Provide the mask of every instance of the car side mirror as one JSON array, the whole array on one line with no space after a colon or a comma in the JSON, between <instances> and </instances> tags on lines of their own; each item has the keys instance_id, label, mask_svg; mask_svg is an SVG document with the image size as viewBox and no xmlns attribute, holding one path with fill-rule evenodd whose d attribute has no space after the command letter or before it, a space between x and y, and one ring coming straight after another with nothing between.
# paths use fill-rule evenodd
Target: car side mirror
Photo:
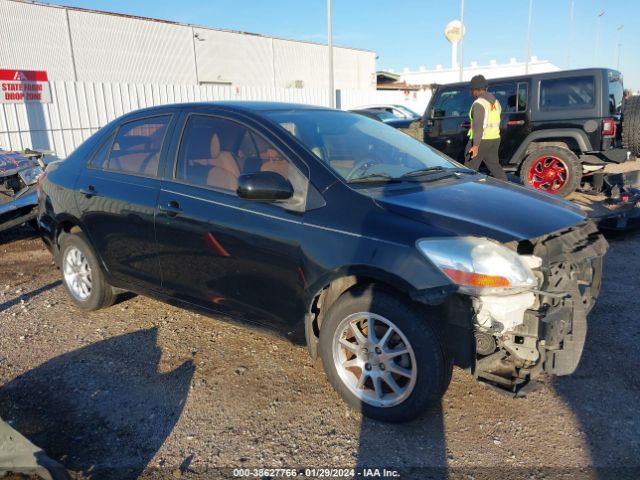
<instances>
[{"instance_id":1,"label":"car side mirror","mask_svg":"<svg viewBox=\"0 0 640 480\"><path fill-rule=\"evenodd\" d=\"M294 192L293 187L289 181L281 175L275 172L266 171L243 174L238 179L238 184L237 193L239 197L250 200L261 201L285 200L291 198Z\"/></svg>"}]
</instances>

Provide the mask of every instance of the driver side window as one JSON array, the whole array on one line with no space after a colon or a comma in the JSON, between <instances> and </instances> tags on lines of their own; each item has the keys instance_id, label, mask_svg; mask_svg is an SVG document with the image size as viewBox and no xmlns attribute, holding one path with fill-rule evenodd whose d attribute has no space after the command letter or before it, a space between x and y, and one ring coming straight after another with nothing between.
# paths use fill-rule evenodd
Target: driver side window
<instances>
[{"instance_id":1,"label":"driver side window","mask_svg":"<svg viewBox=\"0 0 640 480\"><path fill-rule=\"evenodd\" d=\"M175 178L192 184L206 186L234 195L238 187L238 178L241 174L264 171L275 172L292 181L292 171L296 169L286 157L274 146L260 135L240 124L230 120L206 115L195 114L189 117L181 140L175 174Z\"/></svg>"}]
</instances>

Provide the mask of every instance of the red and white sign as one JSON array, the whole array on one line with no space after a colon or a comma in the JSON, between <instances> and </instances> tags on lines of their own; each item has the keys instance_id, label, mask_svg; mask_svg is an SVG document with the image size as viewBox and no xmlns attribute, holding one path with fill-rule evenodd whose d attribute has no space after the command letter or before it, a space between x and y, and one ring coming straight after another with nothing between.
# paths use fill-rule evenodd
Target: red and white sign
<instances>
[{"instance_id":1,"label":"red and white sign","mask_svg":"<svg viewBox=\"0 0 640 480\"><path fill-rule=\"evenodd\" d=\"M41 103L49 103L52 101L50 88L46 71L15 70L7 69L0 69L0 103L28 103L32 102Z\"/></svg>"}]
</instances>

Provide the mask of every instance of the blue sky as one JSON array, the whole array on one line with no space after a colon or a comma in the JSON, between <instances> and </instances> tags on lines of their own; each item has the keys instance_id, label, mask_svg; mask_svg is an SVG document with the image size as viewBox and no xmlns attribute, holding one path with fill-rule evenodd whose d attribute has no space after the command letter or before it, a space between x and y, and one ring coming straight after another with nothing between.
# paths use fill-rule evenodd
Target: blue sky
<instances>
[{"instance_id":1,"label":"blue sky","mask_svg":"<svg viewBox=\"0 0 640 480\"><path fill-rule=\"evenodd\" d=\"M640 0L574 0L574 21L571 35L569 16L571 0L533 0L531 54L551 61L562 68L574 68L596 66L616 67L618 38L621 44L620 70L625 74L625 86L640 91L640 56L634 48L640 44L640 30L634 24L640 16ZM399 2L376 0L333 0L333 21L334 44L373 50L378 54L377 68L401 70L405 67L417 69L421 64L433 69L436 64L450 65L450 47L443 34L445 23L460 16L460 0L406 0ZM158 18L206 26L253 32L281 37L326 43L326 0L183 0L179 2L156 0L123 1L67 0L62 4ZM465 0L465 16L466 32L464 54L466 66L473 60L483 64L492 59L506 63L511 56L523 61L526 50L528 0ZM606 13L601 17L599 43L597 14L603 9ZM616 29L621 25L625 25L620 33Z\"/></svg>"}]
</instances>

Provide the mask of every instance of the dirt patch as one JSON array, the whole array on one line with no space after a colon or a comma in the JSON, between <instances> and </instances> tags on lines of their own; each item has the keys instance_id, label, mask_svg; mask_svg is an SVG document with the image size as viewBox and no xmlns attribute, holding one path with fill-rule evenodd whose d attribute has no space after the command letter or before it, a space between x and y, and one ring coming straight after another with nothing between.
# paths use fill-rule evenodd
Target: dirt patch
<instances>
[{"instance_id":1,"label":"dirt patch","mask_svg":"<svg viewBox=\"0 0 640 480\"><path fill-rule=\"evenodd\" d=\"M66 467L91 478L123 479L146 478L232 478L232 468L324 467L401 469L402 478L466 478L470 468L473 478L628 478L640 472L640 375L637 366L640 362L640 272L640 236L634 232L613 237L606 262L602 294L589 319L589 332L583 360L574 376L548 380L526 398L514 399L475 382L467 373L456 370L451 386L439 407L410 424L393 425L370 421L347 407L328 384L319 363L311 361L305 350L283 339L234 324L223 318L208 317L136 295L110 308L86 314L73 307L59 281L60 276L43 246L26 228L0 238L0 415Z\"/></svg>"}]
</instances>

